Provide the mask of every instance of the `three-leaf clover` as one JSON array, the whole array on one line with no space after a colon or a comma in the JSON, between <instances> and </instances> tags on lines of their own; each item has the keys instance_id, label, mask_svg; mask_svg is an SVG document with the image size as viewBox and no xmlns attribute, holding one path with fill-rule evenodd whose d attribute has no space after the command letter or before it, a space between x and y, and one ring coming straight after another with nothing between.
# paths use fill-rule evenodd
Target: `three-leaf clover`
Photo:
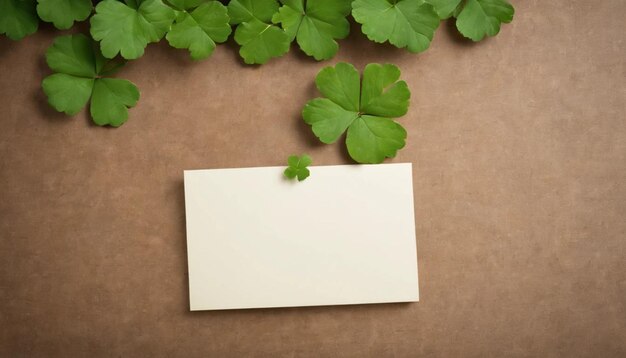
<instances>
[{"instance_id":1,"label":"three-leaf clover","mask_svg":"<svg viewBox=\"0 0 626 358\"><path fill-rule=\"evenodd\" d=\"M82 21L88 18L92 11L93 7L91 0L38 0L37 11L40 18L44 21L53 23L56 28L61 29L69 29L75 21Z\"/></svg>"},{"instance_id":2,"label":"three-leaf clover","mask_svg":"<svg viewBox=\"0 0 626 358\"><path fill-rule=\"evenodd\" d=\"M227 8L221 3L217 1L191 0L170 0L169 2L180 12L170 30L166 35L166 39L172 47L189 50L192 59L199 60L209 57L215 49L217 43L221 43L226 41L232 30L229 24L229 19Z\"/></svg>"},{"instance_id":3,"label":"three-leaf clover","mask_svg":"<svg viewBox=\"0 0 626 358\"><path fill-rule=\"evenodd\" d=\"M307 55L312 56L318 61L332 58L338 50L338 45L335 39L344 39L349 33L350 27L346 17L350 14L351 6L351 0L281 0L283 5L271 20L275 23L280 23L291 41L296 40L300 47Z\"/></svg>"},{"instance_id":4,"label":"three-leaf clover","mask_svg":"<svg viewBox=\"0 0 626 358\"><path fill-rule=\"evenodd\" d=\"M49 67L57 72L45 78L42 83L43 89L48 98L49 104L58 111L71 115L78 113L86 104L91 97L90 110L93 121L98 125L109 125L117 127L124 123L128 117L128 108L135 106L139 98L139 91L133 83L127 80L101 77L112 73L116 68L112 67L116 64L103 57L94 41L82 34L77 34L58 37L47 51L46 58Z\"/></svg>"},{"instance_id":5,"label":"three-leaf clover","mask_svg":"<svg viewBox=\"0 0 626 358\"><path fill-rule=\"evenodd\" d=\"M160 0L128 0L124 2L113 0L104 0L95 7L96 14L90 20L91 26L90 30L92 37L100 43L102 54L108 58L114 58L119 52L124 59L135 59L141 57L148 43L159 41L169 29L175 17L175 13L173 9L166 5Z\"/></svg>"},{"instance_id":6,"label":"three-leaf clover","mask_svg":"<svg viewBox=\"0 0 626 358\"><path fill-rule=\"evenodd\" d=\"M289 50L290 42L288 35L279 27L271 24L271 20L273 16L279 9L279 3L275 0L231 0L228 5L228 11L231 19L230 23L237 26L234 37L236 41L241 47L239 52L245 63L250 64L263 64L272 58L281 56Z\"/></svg>"},{"instance_id":7,"label":"three-leaf clover","mask_svg":"<svg viewBox=\"0 0 626 358\"><path fill-rule=\"evenodd\" d=\"M513 6L506 0L428 0L435 8L441 19L445 19L452 16L456 18L456 24L457 28L461 34L474 41L480 41L486 36L494 36L499 33L500 29L501 23L511 23L515 12Z\"/></svg>"},{"instance_id":8,"label":"three-leaf clover","mask_svg":"<svg viewBox=\"0 0 626 358\"><path fill-rule=\"evenodd\" d=\"M284 170L284 174L288 179L292 179L297 178L298 181L302 181L306 179L310 175L310 171L307 167L312 163L311 157L305 154L299 157L297 155L293 155L288 158L288 167Z\"/></svg>"},{"instance_id":9,"label":"three-leaf clover","mask_svg":"<svg viewBox=\"0 0 626 358\"><path fill-rule=\"evenodd\" d=\"M2 0L0 3L0 34L6 34L6 36L13 40L19 40L37 31L39 22L36 11L36 0Z\"/></svg>"},{"instance_id":10,"label":"three-leaf clover","mask_svg":"<svg viewBox=\"0 0 626 358\"><path fill-rule=\"evenodd\" d=\"M410 94L407 84L403 81L399 81L400 71L396 66L389 64L370 64L366 66L361 81L358 71L349 63L339 63L334 67L327 67L321 70L316 78L316 86L326 98L315 98L307 103L302 112L305 122L311 125L314 133L323 143L334 143L347 129L346 144L350 156L359 163L380 163L387 157L395 157L397 150L404 148L407 132L403 127L392 119L407 114Z\"/></svg>"},{"instance_id":11,"label":"three-leaf clover","mask_svg":"<svg viewBox=\"0 0 626 358\"><path fill-rule=\"evenodd\" d=\"M440 20L432 5L422 0L355 0L352 5L352 14L355 20L362 25L362 31L370 40L380 43L388 41L393 45L400 48L406 47L410 52L417 53L426 50L430 45L435 31L440 24Z\"/></svg>"}]
</instances>

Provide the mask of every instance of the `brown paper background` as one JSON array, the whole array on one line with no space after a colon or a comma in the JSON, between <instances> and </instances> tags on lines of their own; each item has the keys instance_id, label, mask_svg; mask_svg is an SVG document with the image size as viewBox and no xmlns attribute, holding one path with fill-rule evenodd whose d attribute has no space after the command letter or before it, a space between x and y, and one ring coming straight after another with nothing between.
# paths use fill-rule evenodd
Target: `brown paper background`
<instances>
[{"instance_id":1,"label":"brown paper background","mask_svg":"<svg viewBox=\"0 0 626 358\"><path fill-rule=\"evenodd\" d=\"M19 43L0 38L0 158L0 357L140 357L144 356L217 357L617 357L626 355L626 143L624 67L624 33L626 2L619 0L595 1L515 1L517 18L496 37L474 45L456 36L453 24L442 24L429 51L419 55L367 41L356 26L335 59L320 64L294 50L262 67L243 66L233 43L218 47L211 59L193 64L185 51L171 49L164 43L149 46L143 58L128 64L118 75L136 82L142 97L127 123L119 129L93 127L85 111L71 119L48 108L39 84L49 73L43 55L57 33L48 26ZM288 154L309 152L317 165L350 164L342 145L319 145L299 116L305 101L317 95L312 81L319 68L344 60L361 68L372 61L397 63L412 91L410 114L398 120L409 130L407 146L393 162L413 162L421 302L417 303L188 313L187 278L182 173L184 169L284 165Z\"/></svg>"}]
</instances>

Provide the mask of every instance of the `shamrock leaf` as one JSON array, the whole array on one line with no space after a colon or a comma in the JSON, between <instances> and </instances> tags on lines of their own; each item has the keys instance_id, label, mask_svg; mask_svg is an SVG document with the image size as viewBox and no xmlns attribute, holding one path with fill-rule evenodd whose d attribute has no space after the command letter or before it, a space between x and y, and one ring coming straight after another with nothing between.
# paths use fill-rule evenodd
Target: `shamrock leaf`
<instances>
[{"instance_id":1,"label":"shamrock leaf","mask_svg":"<svg viewBox=\"0 0 626 358\"><path fill-rule=\"evenodd\" d=\"M92 11L93 6L91 0L38 0L37 11L40 18L44 21L53 23L56 28L61 29L69 29L75 21L82 21L88 18Z\"/></svg>"},{"instance_id":2,"label":"shamrock leaf","mask_svg":"<svg viewBox=\"0 0 626 358\"><path fill-rule=\"evenodd\" d=\"M132 82L122 79L104 78L100 76L113 72L115 68L111 66L112 62L105 59L98 49L95 42L86 36L81 34L57 37L46 53L46 60L50 68L57 72L45 78L42 83L42 87L48 98L49 104L58 111L73 115L79 112L91 97L90 111L93 121L98 125L109 125L117 127L124 123L128 117L128 108L135 106L139 98L138 88Z\"/></svg>"},{"instance_id":3,"label":"shamrock leaf","mask_svg":"<svg viewBox=\"0 0 626 358\"><path fill-rule=\"evenodd\" d=\"M221 3L217 1L212 1L204 2L197 0L178 0L169 2L182 12L177 17L170 31L167 33L166 38L171 46L180 49L189 49L192 59L199 60L209 57L215 48L217 43L221 43L226 41L232 30L229 24L229 18L226 7Z\"/></svg>"},{"instance_id":4,"label":"shamrock leaf","mask_svg":"<svg viewBox=\"0 0 626 358\"><path fill-rule=\"evenodd\" d=\"M307 168L312 162L311 157L305 154L299 157L297 155L293 155L288 158L288 167L285 169L284 174L288 179L293 179L297 177L298 181L302 181L309 177L310 173L309 169Z\"/></svg>"},{"instance_id":5,"label":"shamrock leaf","mask_svg":"<svg viewBox=\"0 0 626 358\"><path fill-rule=\"evenodd\" d=\"M441 19L446 19L454 15L462 0L425 0L432 5L440 18Z\"/></svg>"},{"instance_id":6,"label":"shamrock leaf","mask_svg":"<svg viewBox=\"0 0 626 358\"><path fill-rule=\"evenodd\" d=\"M494 36L499 33L500 29L501 23L510 23L514 15L514 8L508 1L504 0L427 0L432 4L442 20L452 16L456 17L456 25L458 30L466 37L474 41L480 41L486 36Z\"/></svg>"},{"instance_id":7,"label":"shamrock leaf","mask_svg":"<svg viewBox=\"0 0 626 358\"><path fill-rule=\"evenodd\" d=\"M295 38L300 47L307 55L312 56L318 61L332 58L338 50L338 45L335 39L344 39L349 33L349 23L346 17L351 11L351 0L280 0L284 4L272 18L273 23L280 23L292 42Z\"/></svg>"},{"instance_id":8,"label":"shamrock leaf","mask_svg":"<svg viewBox=\"0 0 626 358\"><path fill-rule=\"evenodd\" d=\"M272 58L281 56L289 50L290 41L286 33L280 28L271 24L272 16L278 11L279 5L276 0L232 0L228 5L228 10L231 20L231 24L238 25L234 35L235 40L241 47L239 52L245 63L250 64L263 64Z\"/></svg>"},{"instance_id":9,"label":"shamrock leaf","mask_svg":"<svg viewBox=\"0 0 626 358\"><path fill-rule=\"evenodd\" d=\"M403 127L392 119L406 114L409 104L410 92L405 81L399 81L400 71L396 66L389 64L382 65L376 64L367 64L362 77L362 84L357 70L350 64L340 62L334 67L327 67L321 70L316 78L317 89L327 98L317 98L310 101L305 105L302 114L306 123L310 124L315 135L324 143L334 143L347 129L346 144L350 156L359 163L380 163L387 157L395 157L397 150L404 147L407 133Z\"/></svg>"},{"instance_id":10,"label":"shamrock leaf","mask_svg":"<svg viewBox=\"0 0 626 358\"><path fill-rule=\"evenodd\" d=\"M0 34L6 34L6 36L13 40L19 40L37 31L39 20L36 11L36 4L35 0L0 0Z\"/></svg>"},{"instance_id":11,"label":"shamrock leaf","mask_svg":"<svg viewBox=\"0 0 626 358\"><path fill-rule=\"evenodd\" d=\"M439 25L440 20L432 5L422 0L355 0L352 5L352 14L355 20L362 25L362 32L367 35L370 40L380 43L388 41L393 45L400 48L406 47L410 52L416 53L424 51L428 48L436 30Z\"/></svg>"},{"instance_id":12,"label":"shamrock leaf","mask_svg":"<svg viewBox=\"0 0 626 358\"><path fill-rule=\"evenodd\" d=\"M101 43L102 54L108 58L114 58L119 52L124 59L135 59L141 57L148 43L159 41L169 29L175 17L174 11L160 0L144 0L140 1L128 0L124 3L116 0L104 0L95 7L96 13L90 20L91 26L90 32L93 38Z\"/></svg>"},{"instance_id":13,"label":"shamrock leaf","mask_svg":"<svg viewBox=\"0 0 626 358\"><path fill-rule=\"evenodd\" d=\"M466 4L457 17L456 25L458 30L466 37L478 42L486 36L493 36L499 33L501 23L510 23L514 15L514 8L505 0L467 0Z\"/></svg>"}]
</instances>

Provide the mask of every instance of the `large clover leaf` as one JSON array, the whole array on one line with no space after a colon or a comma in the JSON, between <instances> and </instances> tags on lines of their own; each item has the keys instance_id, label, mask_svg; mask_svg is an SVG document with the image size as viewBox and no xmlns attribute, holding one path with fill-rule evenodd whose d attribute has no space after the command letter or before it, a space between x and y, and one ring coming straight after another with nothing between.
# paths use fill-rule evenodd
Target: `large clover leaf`
<instances>
[{"instance_id":1,"label":"large clover leaf","mask_svg":"<svg viewBox=\"0 0 626 358\"><path fill-rule=\"evenodd\" d=\"M91 13L93 8L91 0L38 0L37 11L40 18L44 21L53 23L56 28L61 29L69 29L75 21L82 21L88 18Z\"/></svg>"},{"instance_id":2,"label":"large clover leaf","mask_svg":"<svg viewBox=\"0 0 626 358\"><path fill-rule=\"evenodd\" d=\"M380 43L388 41L393 45L400 48L406 48L411 52L417 53L425 50L429 47L440 20L432 5L422 0L355 0L352 5L352 14L355 20L362 25L362 31L370 40Z\"/></svg>"},{"instance_id":3,"label":"large clover leaf","mask_svg":"<svg viewBox=\"0 0 626 358\"><path fill-rule=\"evenodd\" d=\"M37 31L39 22L36 11L36 0L0 0L0 34L4 34L12 40L19 40Z\"/></svg>"},{"instance_id":4,"label":"large clover leaf","mask_svg":"<svg viewBox=\"0 0 626 358\"><path fill-rule=\"evenodd\" d=\"M300 47L307 55L312 56L318 61L332 58L338 50L338 45L335 39L344 39L349 33L349 23L345 16L350 15L351 5L351 0L280 0L284 4L273 17L272 22L280 23L292 42L295 38Z\"/></svg>"},{"instance_id":5,"label":"large clover leaf","mask_svg":"<svg viewBox=\"0 0 626 358\"><path fill-rule=\"evenodd\" d=\"M486 36L494 36L500 32L501 23L510 23L514 15L514 8L508 1L504 0L427 0L434 6L441 19L448 18L452 16L456 17L456 25L459 32L468 38L474 41L480 41Z\"/></svg>"},{"instance_id":6,"label":"large clover leaf","mask_svg":"<svg viewBox=\"0 0 626 358\"><path fill-rule=\"evenodd\" d=\"M250 64L263 64L272 58L281 56L289 50L290 41L288 35L279 27L271 24L271 20L274 14L278 11L279 5L276 0L232 0L228 5L228 10L231 20L231 24L238 25L234 35L235 40L241 47L239 52L245 63Z\"/></svg>"},{"instance_id":7,"label":"large clover leaf","mask_svg":"<svg viewBox=\"0 0 626 358\"><path fill-rule=\"evenodd\" d=\"M101 77L113 72L112 62L104 58L94 41L81 34L58 37L46 53L46 60L50 68L57 72L45 78L42 83L43 90L48 97L49 104L58 111L73 115L79 112L91 97L90 111L93 121L98 125L109 125L117 127L124 123L128 117L128 108L135 106L139 98L139 91L133 83L127 80Z\"/></svg>"},{"instance_id":8,"label":"large clover leaf","mask_svg":"<svg viewBox=\"0 0 626 358\"><path fill-rule=\"evenodd\" d=\"M174 10L159 0L144 0L140 1L128 0L124 3L116 0L104 0L95 7L96 13L91 19L91 34L95 40L101 41L102 54L108 58L113 58L119 53L126 59L135 59L141 57L148 43L159 41L169 29L175 17Z\"/></svg>"},{"instance_id":9,"label":"large clover leaf","mask_svg":"<svg viewBox=\"0 0 626 358\"><path fill-rule=\"evenodd\" d=\"M337 141L347 129L346 144L350 156L359 163L380 163L387 157L395 157L397 150L404 147L407 133L403 127L392 119L406 114L409 104L410 92L405 81L399 81L400 71L396 66L389 64L370 64L366 66L361 80L358 72L351 64L339 63L334 67L326 67L316 76L316 86L326 98L317 98L308 102L302 112L305 122L311 125L314 133L321 141L328 144Z\"/></svg>"},{"instance_id":10,"label":"large clover leaf","mask_svg":"<svg viewBox=\"0 0 626 358\"><path fill-rule=\"evenodd\" d=\"M229 24L229 19L227 8L221 3L217 1L212 1L204 2L200 0L173 0L169 2L182 12L177 16L176 20L171 29L167 34L166 38L172 47L183 49L188 49L193 60L200 60L209 57L215 49L217 43L221 43L226 41L232 30Z\"/></svg>"}]
</instances>

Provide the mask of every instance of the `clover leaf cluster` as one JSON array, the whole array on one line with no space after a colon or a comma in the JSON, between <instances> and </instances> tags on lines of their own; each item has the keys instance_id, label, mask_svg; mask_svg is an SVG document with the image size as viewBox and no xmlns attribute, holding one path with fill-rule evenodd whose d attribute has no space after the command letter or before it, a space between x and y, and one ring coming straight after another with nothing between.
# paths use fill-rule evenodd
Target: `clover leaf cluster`
<instances>
[{"instance_id":1,"label":"clover leaf cluster","mask_svg":"<svg viewBox=\"0 0 626 358\"><path fill-rule=\"evenodd\" d=\"M0 33L14 40L18 40L37 31L40 20L51 23L60 30L70 29L74 23L89 20L89 36L58 37L48 52L48 63L55 74L46 78L42 84L50 104L57 110L71 115L77 112L89 101L92 118L96 124L118 126L127 119L127 108L134 106L139 96L136 87L127 81L101 77L113 74L107 67L142 57L147 45L164 39L174 48L187 50L194 61L209 58L218 44L226 42L231 34L240 48L239 53L246 64L263 64L286 53L294 42L307 55L319 61L331 59L338 51L338 41L347 37L350 31L350 15L361 27L361 31L373 42L386 42L414 53L422 52L428 48L442 19L454 18L458 29L464 36L474 41L498 34L502 23L509 23L513 18L515 8L506 0L231 0L227 1L203 0L0 0ZM109 99L106 106L99 106L105 97ZM78 50L67 44L77 44ZM90 71L84 70L89 63ZM85 50L92 47L90 54ZM60 68L59 61L65 62Z\"/></svg>"}]
</instances>

